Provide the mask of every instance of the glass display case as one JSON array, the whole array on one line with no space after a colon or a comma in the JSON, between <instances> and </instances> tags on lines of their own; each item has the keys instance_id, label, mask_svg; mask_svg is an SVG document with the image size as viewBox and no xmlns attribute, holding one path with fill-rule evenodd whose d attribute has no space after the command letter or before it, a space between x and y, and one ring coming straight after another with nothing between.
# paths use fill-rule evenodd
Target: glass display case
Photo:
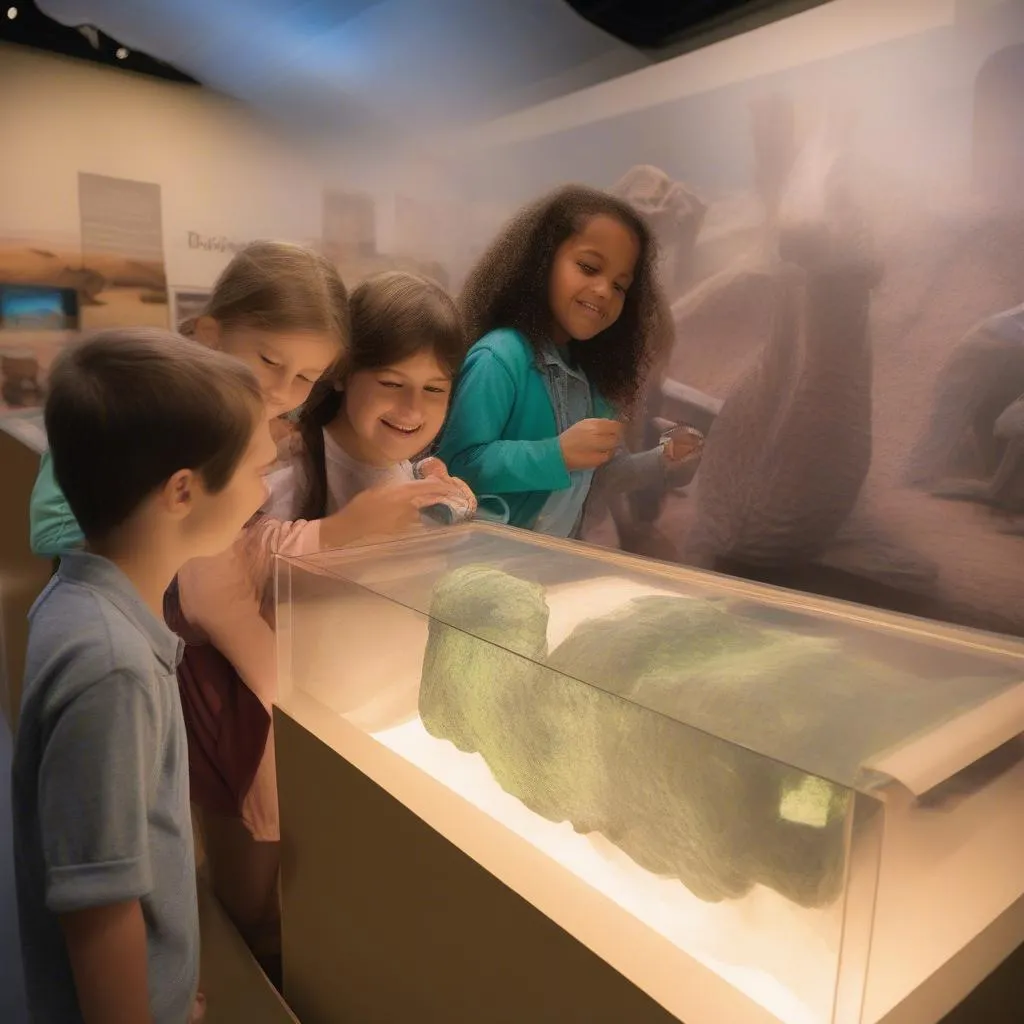
<instances>
[{"instance_id":1,"label":"glass display case","mask_svg":"<svg viewBox=\"0 0 1024 1024\"><path fill-rule=\"evenodd\" d=\"M323 741L668 1011L688 1024L777 1020L789 1024L871 1024L898 1020L937 1021L1024 939L1024 747L1024 644L503 528L471 524L362 548L280 560L276 593L282 711L317 731Z\"/></svg>"}]
</instances>

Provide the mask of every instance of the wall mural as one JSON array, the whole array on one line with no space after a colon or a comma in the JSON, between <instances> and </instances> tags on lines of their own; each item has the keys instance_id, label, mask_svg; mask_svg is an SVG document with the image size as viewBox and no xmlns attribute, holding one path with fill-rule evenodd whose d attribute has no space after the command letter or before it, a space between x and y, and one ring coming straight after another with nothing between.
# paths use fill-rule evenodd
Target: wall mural
<instances>
[{"instance_id":1,"label":"wall mural","mask_svg":"<svg viewBox=\"0 0 1024 1024\"><path fill-rule=\"evenodd\" d=\"M693 484L679 492L624 495L590 518L589 540L749 578L983 628L1024 635L1024 178L1024 4L1015 1L949 27L506 148L462 177L466 194L478 195L504 181L511 205L569 178L612 189L631 200L654 228L662 248L661 274L672 309L675 336L656 363L644 402L630 426L632 447L651 445L670 424L686 422L708 433L703 462Z\"/></svg>"},{"instance_id":2,"label":"wall mural","mask_svg":"<svg viewBox=\"0 0 1024 1024\"><path fill-rule=\"evenodd\" d=\"M129 324L167 327L169 320L167 285L164 255L160 185L85 173L79 173L79 200L81 227L82 266L94 275L94 290L83 305L82 326L88 329Z\"/></svg>"},{"instance_id":3,"label":"wall mural","mask_svg":"<svg viewBox=\"0 0 1024 1024\"><path fill-rule=\"evenodd\" d=\"M55 355L79 328L88 330L111 326L145 324L166 327L169 321L168 300L163 251L160 185L83 173L79 175L80 238L0 238L0 411L39 407L45 399L45 376Z\"/></svg>"},{"instance_id":4,"label":"wall mural","mask_svg":"<svg viewBox=\"0 0 1024 1024\"><path fill-rule=\"evenodd\" d=\"M382 251L378 241L378 219L381 214L373 197L363 193L346 193L327 191L324 197L323 236L322 251L337 267L350 291L368 276L390 270L402 270L431 277L447 287L450 275L437 255L426 256L422 246L393 245L385 246L389 251ZM395 202L396 241L415 237L422 230L425 213L429 213L429 206L399 198Z\"/></svg>"}]
</instances>

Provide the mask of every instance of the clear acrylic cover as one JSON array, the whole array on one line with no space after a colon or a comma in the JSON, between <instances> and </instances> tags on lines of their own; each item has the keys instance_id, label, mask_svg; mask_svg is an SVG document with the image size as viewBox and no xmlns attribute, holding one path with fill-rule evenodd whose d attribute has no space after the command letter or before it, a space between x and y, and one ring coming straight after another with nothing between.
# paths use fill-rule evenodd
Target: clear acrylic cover
<instances>
[{"instance_id":1,"label":"clear acrylic cover","mask_svg":"<svg viewBox=\"0 0 1024 1024\"><path fill-rule=\"evenodd\" d=\"M655 943L658 965L637 965L603 929L585 935L587 916L559 922L689 1024L702 1024L686 970L707 970L743 998L716 1018L802 1023L880 1021L1024 893L1024 872L1012 863L985 864L992 842L965 842L964 827L1017 830L1023 767L1014 738L1024 731L1024 660L1018 643L517 532L473 524L385 544L281 561L278 582L278 625L283 709L301 704L340 719L436 782L467 817L484 815L542 854L553 873L570 872L601 905L629 915ZM511 865L490 854L478 860L557 921L562 912ZM982 887L940 926L930 926L926 909L952 883Z\"/></svg>"}]
</instances>

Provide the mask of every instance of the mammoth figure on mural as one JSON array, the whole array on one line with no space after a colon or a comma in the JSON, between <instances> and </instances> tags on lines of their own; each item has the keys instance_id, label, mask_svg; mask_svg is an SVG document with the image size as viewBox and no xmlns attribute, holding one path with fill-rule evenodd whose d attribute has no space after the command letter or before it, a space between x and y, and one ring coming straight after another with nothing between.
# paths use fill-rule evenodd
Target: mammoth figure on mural
<instances>
[{"instance_id":1,"label":"mammoth figure on mural","mask_svg":"<svg viewBox=\"0 0 1024 1024\"><path fill-rule=\"evenodd\" d=\"M757 189L765 212L763 244L754 256L701 282L671 307L675 338L685 347L691 327L701 321L729 325L730 307L756 297L772 319L772 329L762 350L733 384L723 402L655 374L644 424L649 432L663 424L657 413L669 413L672 420L689 422L708 432L703 460L693 487L697 518L682 543L685 559L707 564L721 558L752 565L783 565L820 559L846 522L857 502L871 462L871 350L868 327L871 292L881 277L868 231L853 197L842 154L841 125L832 122L798 152L792 104L786 97L771 96L754 104L752 114ZM674 194L659 171L637 167L624 181L659 183L641 191L663 197ZM645 530L638 516L623 530L621 508L615 518L621 538Z\"/></svg>"},{"instance_id":2,"label":"mammoth figure on mural","mask_svg":"<svg viewBox=\"0 0 1024 1024\"><path fill-rule=\"evenodd\" d=\"M652 228L661 250L660 269L663 289L672 305L662 316L667 329L656 349L636 418L627 427L626 444L636 452L656 445L663 429L682 421L707 434L723 404L720 399L668 377L667 366L678 338L685 347L689 335L709 328L712 335L720 329L745 329L736 323L734 310L754 302L771 302L771 271L765 262L773 262L778 207L795 155L795 119L789 97L772 95L751 104L756 187L764 209L765 222L755 265L730 266L694 287L695 251L708 208L693 191L658 168L647 165L635 165L612 187L612 192L630 202ZM651 488L611 499L610 507L621 547L638 553L670 559L678 556L674 545L654 527L664 502L664 492Z\"/></svg>"},{"instance_id":3,"label":"mammoth figure on mural","mask_svg":"<svg viewBox=\"0 0 1024 1024\"><path fill-rule=\"evenodd\" d=\"M939 374L928 426L908 460L906 478L908 485L941 498L975 501L1007 513L1024 513L1024 304L986 319L969 331Z\"/></svg>"},{"instance_id":4,"label":"mammoth figure on mural","mask_svg":"<svg viewBox=\"0 0 1024 1024\"><path fill-rule=\"evenodd\" d=\"M778 264L772 269L772 329L767 344L730 391L710 433L695 488L696 521L685 546L691 558L703 562L724 559L750 565L784 565L814 561L824 555L857 504L872 458L872 357L868 323L872 290L882 277L868 229L853 196L837 124L832 123L812 138L788 167L785 190L778 189L777 209L768 208L768 224L777 223ZM776 105L771 115L778 118L786 106Z\"/></svg>"},{"instance_id":5,"label":"mammoth figure on mural","mask_svg":"<svg viewBox=\"0 0 1024 1024\"><path fill-rule=\"evenodd\" d=\"M828 121L802 146L798 144L791 101L774 95L752 105L756 187L763 213L757 230L741 221L725 267L702 278L672 304L669 343L678 342L670 364L683 381L695 359L703 366L703 380L719 382L711 396L666 375L668 358L655 366L644 409L626 436L650 444L673 423L688 423L708 434L701 466L683 504L674 506L662 534L655 526L666 496L652 493L611 503L621 546L634 552L766 578L804 573L804 586L840 587L842 594L858 593L856 579L903 592L930 593L936 577L936 565L909 550L870 509L862 493L872 459L872 350L868 324L872 293L882 274L866 219L854 195L846 149L849 121ZM649 168L635 179L666 177Z\"/></svg>"}]
</instances>

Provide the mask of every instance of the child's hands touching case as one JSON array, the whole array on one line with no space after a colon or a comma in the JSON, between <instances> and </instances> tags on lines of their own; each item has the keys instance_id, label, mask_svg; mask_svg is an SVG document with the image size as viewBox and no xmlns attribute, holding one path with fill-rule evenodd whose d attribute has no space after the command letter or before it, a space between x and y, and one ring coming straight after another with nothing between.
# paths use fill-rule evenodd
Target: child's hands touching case
<instances>
[{"instance_id":1,"label":"child's hands touching case","mask_svg":"<svg viewBox=\"0 0 1024 1024\"><path fill-rule=\"evenodd\" d=\"M356 496L347 507L361 522L367 535L391 534L404 531L419 523L419 514L421 510L461 492L454 479L430 476L423 479L400 483L392 483L369 489Z\"/></svg>"},{"instance_id":2,"label":"child's hands touching case","mask_svg":"<svg viewBox=\"0 0 1024 1024\"><path fill-rule=\"evenodd\" d=\"M453 486L457 499L456 503L462 514L459 518L470 518L477 508L477 498L471 488L463 480L451 476L444 462L436 457L430 457L417 464L415 470L418 479L426 479L431 478L445 481Z\"/></svg>"},{"instance_id":3,"label":"child's hands touching case","mask_svg":"<svg viewBox=\"0 0 1024 1024\"><path fill-rule=\"evenodd\" d=\"M339 511L321 521L320 534L321 545L326 548L339 547L370 538L390 536L408 531L420 523L420 511L461 493L455 481L450 478L429 477L425 479L381 485L361 492Z\"/></svg>"},{"instance_id":4,"label":"child's hands touching case","mask_svg":"<svg viewBox=\"0 0 1024 1024\"><path fill-rule=\"evenodd\" d=\"M566 468L571 471L595 469L605 464L613 457L621 442L622 432L622 424L616 421L605 419L584 419L573 425L560 435L559 441Z\"/></svg>"}]
</instances>

